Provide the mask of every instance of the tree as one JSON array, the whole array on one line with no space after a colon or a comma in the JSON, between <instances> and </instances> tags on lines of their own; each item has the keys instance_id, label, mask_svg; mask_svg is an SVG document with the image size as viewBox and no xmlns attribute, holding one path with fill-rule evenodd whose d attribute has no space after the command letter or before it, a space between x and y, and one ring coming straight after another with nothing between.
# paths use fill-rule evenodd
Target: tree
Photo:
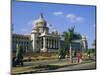
<instances>
[{"instance_id":1,"label":"tree","mask_svg":"<svg viewBox=\"0 0 100 75\"><path fill-rule=\"evenodd\" d=\"M21 64L23 67L23 60L22 62L23 58L23 51L22 46L17 44L17 48L16 57L16 64Z\"/></svg>"},{"instance_id":2,"label":"tree","mask_svg":"<svg viewBox=\"0 0 100 75\"><path fill-rule=\"evenodd\" d=\"M74 27L73 27L69 29L68 30L68 41L70 49L69 51L70 55L70 61L72 64L72 47L71 43L72 45L72 41L74 38Z\"/></svg>"},{"instance_id":3,"label":"tree","mask_svg":"<svg viewBox=\"0 0 100 75\"><path fill-rule=\"evenodd\" d=\"M59 59L61 59L65 58L66 52L67 51L63 48L62 47L59 51L59 57L60 55Z\"/></svg>"},{"instance_id":4,"label":"tree","mask_svg":"<svg viewBox=\"0 0 100 75\"><path fill-rule=\"evenodd\" d=\"M72 42L73 38L74 40L74 36L75 32L74 31L75 27L72 27L68 29L68 32L63 32L63 35L61 36L63 36L65 41L67 42L70 49L69 48L70 57L70 61L72 64L72 44L71 46Z\"/></svg>"}]
</instances>

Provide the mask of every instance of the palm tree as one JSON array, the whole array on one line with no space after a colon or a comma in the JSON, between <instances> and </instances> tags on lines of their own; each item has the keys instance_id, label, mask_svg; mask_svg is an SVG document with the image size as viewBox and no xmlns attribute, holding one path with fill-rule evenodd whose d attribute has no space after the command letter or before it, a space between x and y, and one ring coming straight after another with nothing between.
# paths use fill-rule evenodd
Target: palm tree
<instances>
[{"instance_id":1,"label":"palm tree","mask_svg":"<svg viewBox=\"0 0 100 75\"><path fill-rule=\"evenodd\" d=\"M69 29L68 30L68 41L70 49L69 51L70 55L70 61L72 64L72 47L71 43L72 45L72 41L74 38L74 27L73 27Z\"/></svg>"},{"instance_id":2,"label":"palm tree","mask_svg":"<svg viewBox=\"0 0 100 75\"><path fill-rule=\"evenodd\" d=\"M73 38L74 40L74 36L75 32L74 31L75 27L72 27L68 29L68 32L63 32L63 35L61 36L63 36L65 41L69 44L69 49L70 47L69 51L70 55L70 61L72 64L72 44L71 46L72 42Z\"/></svg>"}]
</instances>

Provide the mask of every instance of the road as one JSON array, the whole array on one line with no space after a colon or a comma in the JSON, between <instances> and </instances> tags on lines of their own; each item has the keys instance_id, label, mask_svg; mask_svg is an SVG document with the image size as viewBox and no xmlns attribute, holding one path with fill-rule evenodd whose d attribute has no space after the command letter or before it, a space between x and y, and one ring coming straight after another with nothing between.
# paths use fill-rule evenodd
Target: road
<instances>
[{"instance_id":1,"label":"road","mask_svg":"<svg viewBox=\"0 0 100 75\"><path fill-rule=\"evenodd\" d=\"M54 70L50 70L40 71L43 72L49 72L62 71L66 71L79 70L83 70L96 69L96 63L94 62L89 63L79 64L73 66L65 67Z\"/></svg>"}]
</instances>

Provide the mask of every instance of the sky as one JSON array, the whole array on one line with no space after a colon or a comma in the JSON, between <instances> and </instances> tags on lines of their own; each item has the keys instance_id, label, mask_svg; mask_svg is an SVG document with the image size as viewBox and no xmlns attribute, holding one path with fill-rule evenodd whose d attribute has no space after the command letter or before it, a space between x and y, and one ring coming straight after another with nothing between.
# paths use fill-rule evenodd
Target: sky
<instances>
[{"instance_id":1,"label":"sky","mask_svg":"<svg viewBox=\"0 0 100 75\"><path fill-rule=\"evenodd\" d=\"M75 32L80 33L82 35L87 37L88 45L89 48L92 48L92 45L91 45L95 39L96 20L96 8L95 6L83 5L79 5L63 4L46 3L32 2L25 2L13 1L12 4L12 17L13 31L14 33L23 34L30 34L32 30L32 27L34 27L34 21L39 17L42 12L44 16L44 17L48 24L47 25L50 29L50 31L53 31L55 29L60 33L65 32L63 31L68 31L68 27L69 28L73 26L75 26ZM51 23L52 27L50 25Z\"/></svg>"}]
</instances>

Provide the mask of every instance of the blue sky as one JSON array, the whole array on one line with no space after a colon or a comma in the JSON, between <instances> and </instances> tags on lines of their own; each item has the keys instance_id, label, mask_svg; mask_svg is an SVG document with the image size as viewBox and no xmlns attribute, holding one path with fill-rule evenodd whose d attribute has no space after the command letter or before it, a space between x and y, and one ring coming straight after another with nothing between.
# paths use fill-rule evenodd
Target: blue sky
<instances>
[{"instance_id":1,"label":"blue sky","mask_svg":"<svg viewBox=\"0 0 100 75\"><path fill-rule=\"evenodd\" d=\"M45 19L48 23L48 27L50 27L50 31L51 29L52 31L55 27L60 33L66 31L67 31L69 27L70 29L70 27L75 26L75 32L77 32L81 34L81 35L85 35L87 37L89 48L92 47L91 45L93 41L95 38L95 27L96 23L95 19L96 15L95 16L96 12L96 7L94 6L75 5L63 4L56 4L44 3L28 2L19 2L13 1L12 4L12 24L14 24L13 26L13 30L15 33L26 34L31 33L32 29L33 25L34 26L33 22L39 17L40 13L43 13ZM49 26L50 23L51 25L52 23L52 27Z\"/></svg>"}]
</instances>

